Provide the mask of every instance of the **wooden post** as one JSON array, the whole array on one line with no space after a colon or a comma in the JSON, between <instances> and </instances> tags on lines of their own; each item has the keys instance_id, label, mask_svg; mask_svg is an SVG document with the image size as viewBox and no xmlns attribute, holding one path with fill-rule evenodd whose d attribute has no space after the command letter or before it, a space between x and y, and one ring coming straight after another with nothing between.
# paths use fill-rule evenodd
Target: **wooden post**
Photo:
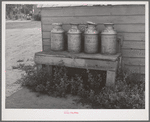
<instances>
[{"instance_id":1,"label":"wooden post","mask_svg":"<svg viewBox=\"0 0 150 122\"><path fill-rule=\"evenodd\" d=\"M106 82L106 86L114 86L115 85L116 73L115 71L107 71Z\"/></svg>"},{"instance_id":2,"label":"wooden post","mask_svg":"<svg viewBox=\"0 0 150 122\"><path fill-rule=\"evenodd\" d=\"M48 73L51 74L52 74L52 66L50 65L46 65Z\"/></svg>"},{"instance_id":3,"label":"wooden post","mask_svg":"<svg viewBox=\"0 0 150 122\"><path fill-rule=\"evenodd\" d=\"M37 71L40 71L42 68L42 64L37 64Z\"/></svg>"}]
</instances>

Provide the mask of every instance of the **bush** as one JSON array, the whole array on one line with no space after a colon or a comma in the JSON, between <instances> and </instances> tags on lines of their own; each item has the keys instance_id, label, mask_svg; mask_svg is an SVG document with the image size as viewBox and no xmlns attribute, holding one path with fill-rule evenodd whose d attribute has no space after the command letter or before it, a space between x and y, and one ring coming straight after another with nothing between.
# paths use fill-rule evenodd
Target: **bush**
<instances>
[{"instance_id":1,"label":"bush","mask_svg":"<svg viewBox=\"0 0 150 122\"><path fill-rule=\"evenodd\" d=\"M37 72L33 70L29 70L31 71L26 71L26 73L27 75L23 77L22 87L23 86L25 86L33 90L33 91L42 92L40 93L45 93L47 92L47 88L46 87L48 83L48 82L52 82L52 80L51 75L48 74L46 70L42 70L38 72Z\"/></svg>"},{"instance_id":2,"label":"bush","mask_svg":"<svg viewBox=\"0 0 150 122\"><path fill-rule=\"evenodd\" d=\"M41 21L41 15L40 14L36 14L34 15L33 16L34 20L37 21Z\"/></svg>"},{"instance_id":3,"label":"bush","mask_svg":"<svg viewBox=\"0 0 150 122\"><path fill-rule=\"evenodd\" d=\"M125 82L121 81L117 81L117 82L114 88L104 87L99 94L95 96L95 101L92 103L93 107L100 108L113 109L111 108L120 109L140 109L145 108L145 92L144 86L145 88L144 81L139 87L136 83L133 87L129 87L129 85Z\"/></svg>"},{"instance_id":4,"label":"bush","mask_svg":"<svg viewBox=\"0 0 150 122\"><path fill-rule=\"evenodd\" d=\"M17 20L18 19L18 15L15 15L15 19Z\"/></svg>"},{"instance_id":5,"label":"bush","mask_svg":"<svg viewBox=\"0 0 150 122\"><path fill-rule=\"evenodd\" d=\"M87 70L81 74L76 74L72 77L68 77L67 69L63 66L62 67L56 66L54 69L53 74L49 74L46 69L42 69L42 70L38 72L35 70L27 70L29 68L23 68L26 69L26 75L23 78L23 80L22 85L27 87L37 92L44 93L52 96L59 97L64 97L68 94L77 95L81 98L77 101L85 104L89 104L93 107L91 108L116 109L141 109L145 108L145 82L144 82L139 78L138 77L135 81L135 76L136 78L138 74L130 75L126 77L121 78L117 78L115 87L108 87L104 86L104 81L106 74L102 73L99 73L95 71Z\"/></svg>"}]
</instances>

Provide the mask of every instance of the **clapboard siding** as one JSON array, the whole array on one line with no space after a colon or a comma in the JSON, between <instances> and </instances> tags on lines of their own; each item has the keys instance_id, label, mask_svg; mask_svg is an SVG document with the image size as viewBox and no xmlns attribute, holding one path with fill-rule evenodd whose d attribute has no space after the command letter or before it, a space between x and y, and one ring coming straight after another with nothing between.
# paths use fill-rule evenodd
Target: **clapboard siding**
<instances>
[{"instance_id":1,"label":"clapboard siding","mask_svg":"<svg viewBox=\"0 0 150 122\"><path fill-rule=\"evenodd\" d=\"M141 41L145 41L145 33L138 33L132 32L134 33L118 33L118 35L122 35L124 39L124 42L126 40L130 40L134 41L138 40Z\"/></svg>"},{"instance_id":2,"label":"clapboard siding","mask_svg":"<svg viewBox=\"0 0 150 122\"><path fill-rule=\"evenodd\" d=\"M124 68L124 70L126 70L131 73L138 73L145 74L145 66L140 66L139 64L139 66L125 65Z\"/></svg>"},{"instance_id":3,"label":"clapboard siding","mask_svg":"<svg viewBox=\"0 0 150 122\"><path fill-rule=\"evenodd\" d=\"M141 42L133 41L124 41L123 44L122 48L126 48L137 49L145 49L145 42Z\"/></svg>"},{"instance_id":4,"label":"clapboard siding","mask_svg":"<svg viewBox=\"0 0 150 122\"><path fill-rule=\"evenodd\" d=\"M45 32L45 31L42 32L43 38L43 39L47 39L50 38L50 31Z\"/></svg>"},{"instance_id":5,"label":"clapboard siding","mask_svg":"<svg viewBox=\"0 0 150 122\"><path fill-rule=\"evenodd\" d=\"M50 45L50 39L43 39L43 45Z\"/></svg>"},{"instance_id":6,"label":"clapboard siding","mask_svg":"<svg viewBox=\"0 0 150 122\"><path fill-rule=\"evenodd\" d=\"M75 22L79 24L79 29L83 31L86 25L86 21L91 21L97 23L97 29L99 32L99 36L101 31L105 28L103 24L104 23L110 22L114 23L114 27L118 34L119 35L123 36L124 39L121 52L122 52L122 60L123 68L126 69L131 72L136 73L140 73L145 74L145 6L143 5L123 5L113 6L109 5L111 6L95 6L65 7L47 8L43 8L41 13L42 19L42 30L43 46L43 50L46 51L50 50L50 32L52 28L52 23L56 23L58 22L63 23L63 28L66 32L66 35L71 26L70 23Z\"/></svg>"},{"instance_id":7,"label":"clapboard siding","mask_svg":"<svg viewBox=\"0 0 150 122\"><path fill-rule=\"evenodd\" d=\"M50 49L50 45L44 45L43 47L43 51L49 51Z\"/></svg>"},{"instance_id":8,"label":"clapboard siding","mask_svg":"<svg viewBox=\"0 0 150 122\"><path fill-rule=\"evenodd\" d=\"M118 33L118 35L122 35L124 37L124 41L129 40L134 41L138 41L136 40L141 41L145 41L145 33ZM42 32L43 36L43 40L44 39L50 38L50 31L44 31Z\"/></svg>"},{"instance_id":9,"label":"clapboard siding","mask_svg":"<svg viewBox=\"0 0 150 122\"><path fill-rule=\"evenodd\" d=\"M112 15L145 15L145 5L139 5L141 6L136 5L138 6L134 6L130 5L132 6L118 6L112 7L111 12Z\"/></svg>"},{"instance_id":10,"label":"clapboard siding","mask_svg":"<svg viewBox=\"0 0 150 122\"><path fill-rule=\"evenodd\" d=\"M145 58L125 58L125 57L121 60L123 60L123 64L128 65L135 65L133 66L137 65L141 65L144 66L145 64Z\"/></svg>"},{"instance_id":11,"label":"clapboard siding","mask_svg":"<svg viewBox=\"0 0 150 122\"><path fill-rule=\"evenodd\" d=\"M117 24L129 24L140 23L144 23L145 21L145 16L143 15L139 16L93 16L95 17L91 16L86 16L88 17L83 16L79 17L75 16L71 17L42 17L42 20L43 24L50 24L56 22L60 22L64 24L68 24L68 22L75 22L81 24L86 24L86 21L92 21L96 23L102 24L104 23L111 22Z\"/></svg>"},{"instance_id":12,"label":"clapboard siding","mask_svg":"<svg viewBox=\"0 0 150 122\"><path fill-rule=\"evenodd\" d=\"M122 49L122 53L123 57L132 57L130 58L136 57L140 57L144 58L145 56L145 50L131 49Z\"/></svg>"},{"instance_id":13,"label":"clapboard siding","mask_svg":"<svg viewBox=\"0 0 150 122\"><path fill-rule=\"evenodd\" d=\"M41 13L42 13L42 16L59 16L57 17L63 16L61 17L68 16L87 16L91 15L95 16L100 15L123 15L121 16L126 15L144 15L145 13L145 8L144 4L143 6L134 6L130 5L132 6L114 6L116 7L110 6L100 6L92 7L94 6L88 7L75 7L53 8L48 9L48 8L43 9Z\"/></svg>"}]
</instances>

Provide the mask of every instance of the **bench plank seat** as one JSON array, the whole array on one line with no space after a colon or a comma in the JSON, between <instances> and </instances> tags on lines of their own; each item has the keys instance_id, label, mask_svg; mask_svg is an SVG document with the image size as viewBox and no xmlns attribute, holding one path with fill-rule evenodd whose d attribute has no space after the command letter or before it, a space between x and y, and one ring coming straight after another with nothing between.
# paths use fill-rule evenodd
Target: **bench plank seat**
<instances>
[{"instance_id":1,"label":"bench plank seat","mask_svg":"<svg viewBox=\"0 0 150 122\"><path fill-rule=\"evenodd\" d=\"M114 61L118 60L118 59L121 55L121 53L118 53L114 55L109 55L97 54L99 53L95 54L88 54L81 52L83 53L74 54L76 53L70 53L66 51L60 51L62 52L58 51L60 52L56 51L46 51L48 52L45 51L43 52L39 52L35 53L35 55L39 55L43 56L41 55L45 56L48 55L46 56L57 57L72 58L88 59L92 59L95 60L93 59L97 60L95 59L103 60Z\"/></svg>"}]
</instances>

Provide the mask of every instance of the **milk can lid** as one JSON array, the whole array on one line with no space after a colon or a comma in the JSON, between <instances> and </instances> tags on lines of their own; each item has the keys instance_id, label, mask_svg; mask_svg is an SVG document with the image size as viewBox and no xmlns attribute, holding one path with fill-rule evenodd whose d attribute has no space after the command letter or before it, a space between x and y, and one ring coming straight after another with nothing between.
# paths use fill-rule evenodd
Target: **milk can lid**
<instances>
[{"instance_id":1,"label":"milk can lid","mask_svg":"<svg viewBox=\"0 0 150 122\"><path fill-rule=\"evenodd\" d=\"M87 20L87 24L96 25L96 23L88 21Z\"/></svg>"},{"instance_id":2,"label":"milk can lid","mask_svg":"<svg viewBox=\"0 0 150 122\"><path fill-rule=\"evenodd\" d=\"M106 27L109 26L113 28L111 29L105 29L100 33L103 34L117 34L116 30L114 28L114 23L104 23L105 28Z\"/></svg>"},{"instance_id":3,"label":"milk can lid","mask_svg":"<svg viewBox=\"0 0 150 122\"><path fill-rule=\"evenodd\" d=\"M104 25L114 25L114 23L104 23Z\"/></svg>"}]
</instances>

